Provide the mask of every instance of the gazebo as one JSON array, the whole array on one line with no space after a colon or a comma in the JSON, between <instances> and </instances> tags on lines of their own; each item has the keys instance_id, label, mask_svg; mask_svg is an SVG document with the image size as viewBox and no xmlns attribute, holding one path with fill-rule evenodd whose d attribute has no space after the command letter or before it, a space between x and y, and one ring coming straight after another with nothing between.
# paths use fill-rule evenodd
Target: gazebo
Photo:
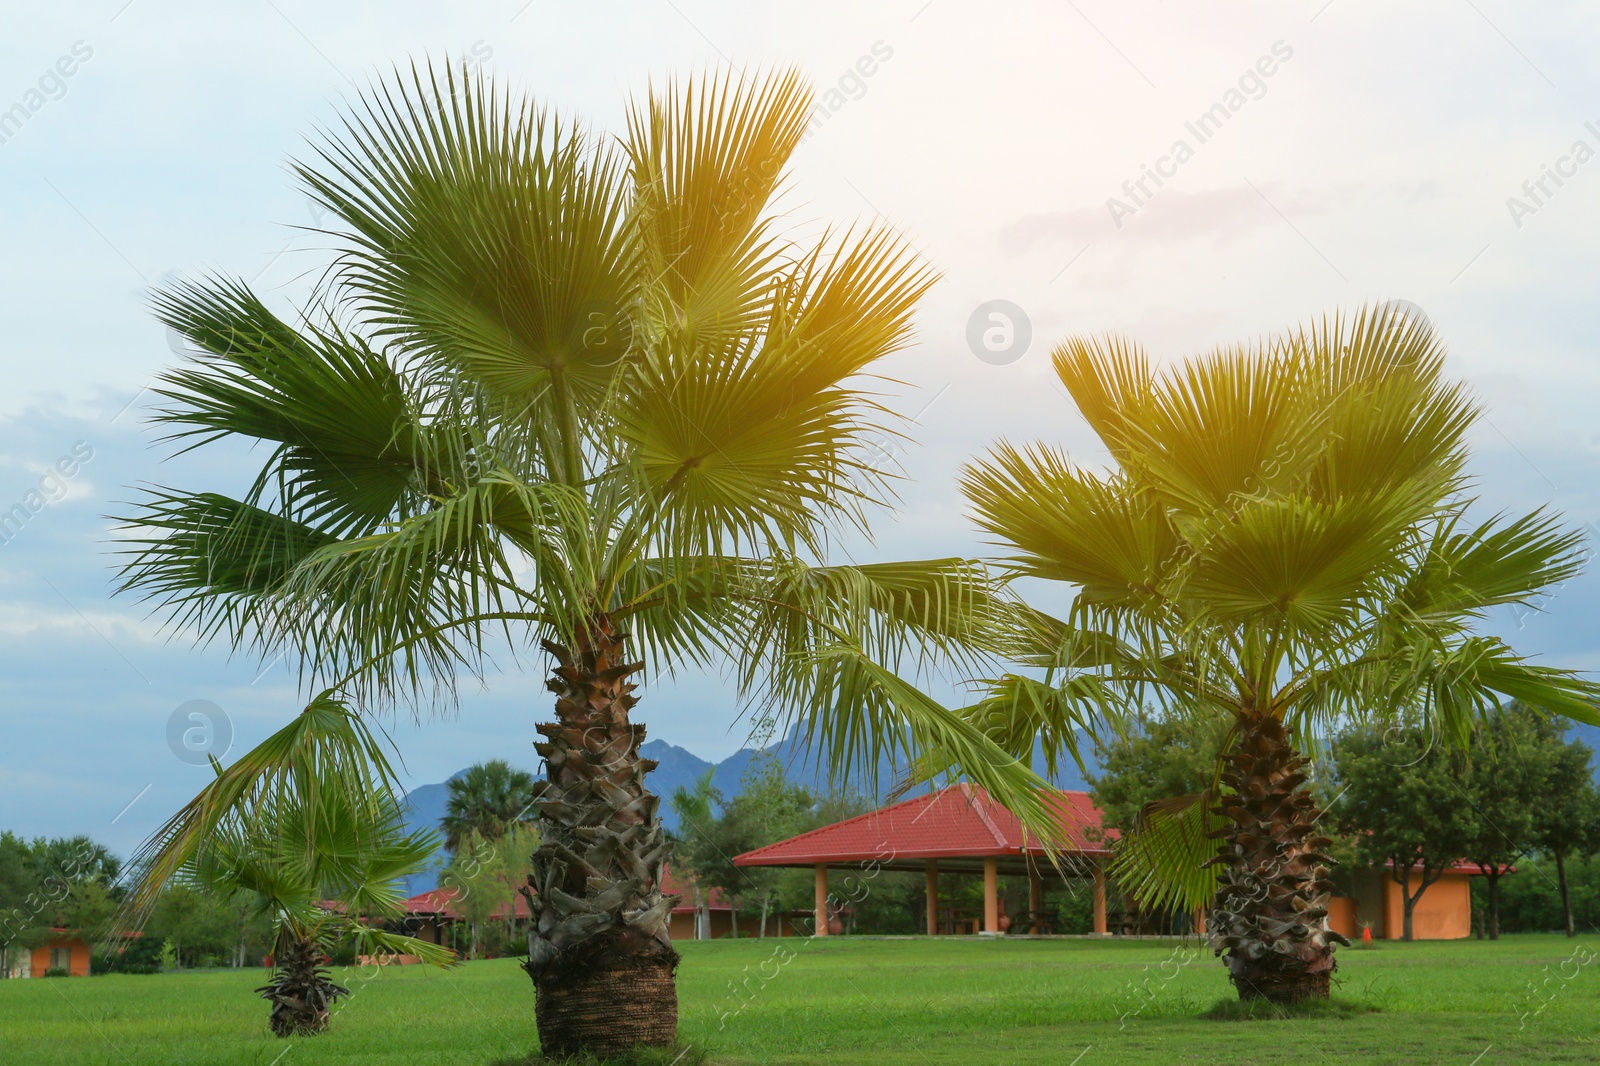
<instances>
[{"instance_id":1,"label":"gazebo","mask_svg":"<svg viewBox=\"0 0 1600 1066\"><path fill-rule=\"evenodd\" d=\"M828 873L831 866L925 872L927 880L927 930L930 936L940 933L938 879L939 873L981 873L984 880L983 934L1000 933L998 878L1001 874L1028 876L1030 921L1042 910L1043 876L1054 869L1040 841L1024 833L1018 819L980 787L962 783L795 836L737 856L734 865L809 868L815 871L816 935L828 935ZM1098 935L1107 933L1104 864L1110 853L1100 835L1101 815L1086 792L1054 791L1046 800L1058 819L1057 864L1064 875L1093 879L1093 929ZM1104 834L1114 840L1117 834L1112 829Z\"/></svg>"}]
</instances>

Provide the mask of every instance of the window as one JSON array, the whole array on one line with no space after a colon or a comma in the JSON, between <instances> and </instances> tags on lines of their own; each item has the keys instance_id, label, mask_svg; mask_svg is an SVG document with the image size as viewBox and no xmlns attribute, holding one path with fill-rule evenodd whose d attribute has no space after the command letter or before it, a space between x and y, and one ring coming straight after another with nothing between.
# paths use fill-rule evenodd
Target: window
<instances>
[{"instance_id":1,"label":"window","mask_svg":"<svg viewBox=\"0 0 1600 1066\"><path fill-rule=\"evenodd\" d=\"M69 947L61 947L51 946L49 957L49 968L53 970L70 971L71 959L71 952Z\"/></svg>"}]
</instances>

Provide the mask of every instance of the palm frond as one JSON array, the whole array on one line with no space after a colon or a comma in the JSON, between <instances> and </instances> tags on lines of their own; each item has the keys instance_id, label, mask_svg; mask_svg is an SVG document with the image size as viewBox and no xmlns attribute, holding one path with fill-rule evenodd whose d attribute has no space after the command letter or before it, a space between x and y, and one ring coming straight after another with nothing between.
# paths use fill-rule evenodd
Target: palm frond
<instances>
[{"instance_id":1,"label":"palm frond","mask_svg":"<svg viewBox=\"0 0 1600 1066\"><path fill-rule=\"evenodd\" d=\"M736 76L730 72L670 83L630 109L626 142L632 187L631 217L638 284L644 298L641 310L651 332L673 348L721 350L730 338L760 323L768 297L769 276L782 270L787 246L772 233L767 208L781 185L784 169L810 118L811 93L794 69L762 75Z\"/></svg>"},{"instance_id":2,"label":"palm frond","mask_svg":"<svg viewBox=\"0 0 1600 1066\"><path fill-rule=\"evenodd\" d=\"M362 109L295 170L311 196L348 226L340 278L383 336L439 369L462 375L495 398L509 415L554 433L546 453L556 464L552 474L570 481L614 372L632 346L624 170L616 154L568 120L500 91L482 75L430 67L401 74L362 101Z\"/></svg>"},{"instance_id":3,"label":"palm frond","mask_svg":"<svg viewBox=\"0 0 1600 1066\"><path fill-rule=\"evenodd\" d=\"M303 823L314 823L346 807L390 803L398 780L379 742L363 719L334 697L324 694L311 701L295 719L225 768L218 766L217 777L144 842L129 863L142 872L126 897L125 914L137 917L147 914L162 888L197 855L219 828L267 806L293 804Z\"/></svg>"},{"instance_id":4,"label":"palm frond","mask_svg":"<svg viewBox=\"0 0 1600 1066\"><path fill-rule=\"evenodd\" d=\"M659 537L666 552L699 554L719 545L754 548L800 544L821 552L820 528L832 519L855 517L870 495L873 472L863 453L867 439L891 419L853 380L871 363L901 348L910 336L912 309L933 280L932 274L917 264L905 243L884 229L846 234L837 245L822 244L787 273L770 280L760 322L748 330L715 343L700 343L673 336L649 345L628 371L615 405L616 431L659 511Z\"/></svg>"},{"instance_id":5,"label":"palm frond","mask_svg":"<svg viewBox=\"0 0 1600 1066\"><path fill-rule=\"evenodd\" d=\"M1041 446L1022 449L1001 443L989 460L970 465L962 475L962 489L975 508L978 525L1018 552L1011 560L1021 575L1076 583L1089 601L1141 607L1159 598L1180 544L1179 535L1157 501L1123 478L1099 478L1074 468L1063 452Z\"/></svg>"},{"instance_id":6,"label":"palm frond","mask_svg":"<svg viewBox=\"0 0 1600 1066\"><path fill-rule=\"evenodd\" d=\"M121 592L133 592L157 600L173 628L194 627L204 641L219 637L238 647L262 633L262 615L272 594L280 590L296 566L337 539L333 535L271 511L216 493L187 494L152 488L120 522L121 531L137 534L122 541Z\"/></svg>"},{"instance_id":7,"label":"palm frond","mask_svg":"<svg viewBox=\"0 0 1600 1066\"><path fill-rule=\"evenodd\" d=\"M367 533L392 514L419 479L428 480L418 439L421 430L403 381L386 359L356 337L334 329L293 328L271 313L243 283L218 278L204 283L180 283L156 295L157 317L208 353L200 361L164 373L155 392L171 403L156 414L155 421L174 427L170 438L190 446L224 437L252 438L278 444L250 497L251 504L274 491L282 495L277 507L302 523L338 536Z\"/></svg>"},{"instance_id":8,"label":"palm frond","mask_svg":"<svg viewBox=\"0 0 1600 1066\"><path fill-rule=\"evenodd\" d=\"M1226 820L1213 812L1214 800L1211 790L1200 793L1149 803L1140 812L1133 828L1116 843L1108 873L1136 898L1141 907L1158 912L1189 913L1209 904L1215 895L1220 876L1217 838Z\"/></svg>"}]
</instances>

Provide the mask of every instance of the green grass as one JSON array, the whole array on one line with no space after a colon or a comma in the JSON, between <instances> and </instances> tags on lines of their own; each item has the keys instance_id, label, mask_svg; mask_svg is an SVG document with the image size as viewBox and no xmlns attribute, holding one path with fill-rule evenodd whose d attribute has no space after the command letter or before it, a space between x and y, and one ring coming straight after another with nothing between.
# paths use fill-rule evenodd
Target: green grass
<instances>
[{"instance_id":1,"label":"green grass","mask_svg":"<svg viewBox=\"0 0 1600 1066\"><path fill-rule=\"evenodd\" d=\"M683 1039L709 1063L953 1064L958 1063L1144 1064L1203 1063L1249 1064L1452 1063L1600 1062L1600 940L1514 935L1497 943L1466 941L1344 949L1333 1006L1292 1015L1247 1018L1234 1006L1221 964L1205 950L1172 942L865 939L701 942L684 944L680 984ZM0 1061L54 1066L291 1066L376 1064L501 1066L523 1061L536 1049L530 984L512 959L468 964L448 973L413 967L340 975L355 995L340 1006L330 1034L281 1042L266 1033L266 1004L252 995L261 970L0 982Z\"/></svg>"}]
</instances>

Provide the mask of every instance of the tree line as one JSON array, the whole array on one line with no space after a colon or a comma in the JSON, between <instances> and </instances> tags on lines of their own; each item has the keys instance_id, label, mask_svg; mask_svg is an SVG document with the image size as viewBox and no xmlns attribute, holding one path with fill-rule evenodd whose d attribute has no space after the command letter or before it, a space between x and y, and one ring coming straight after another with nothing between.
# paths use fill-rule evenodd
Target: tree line
<instances>
[{"instance_id":1,"label":"tree line","mask_svg":"<svg viewBox=\"0 0 1600 1066\"><path fill-rule=\"evenodd\" d=\"M1475 934L1494 939L1506 928L1517 931L1562 930L1569 936L1600 921L1600 885L1592 860L1600 851L1600 794L1594 782L1593 753L1584 742L1566 737L1566 725L1533 707L1514 701L1484 717L1461 747L1419 724L1350 727L1336 733L1325 746L1314 789L1326 810L1335 885L1348 891L1353 870L1378 869L1399 887L1403 904L1403 939L1413 939L1413 916L1426 891L1451 869L1472 869ZM1219 754L1228 742L1225 729L1197 730L1182 719L1146 714L1139 715L1128 736L1102 751L1102 770L1091 777L1092 793L1108 827L1127 833L1138 831L1141 814L1215 786Z\"/></svg>"}]
</instances>

